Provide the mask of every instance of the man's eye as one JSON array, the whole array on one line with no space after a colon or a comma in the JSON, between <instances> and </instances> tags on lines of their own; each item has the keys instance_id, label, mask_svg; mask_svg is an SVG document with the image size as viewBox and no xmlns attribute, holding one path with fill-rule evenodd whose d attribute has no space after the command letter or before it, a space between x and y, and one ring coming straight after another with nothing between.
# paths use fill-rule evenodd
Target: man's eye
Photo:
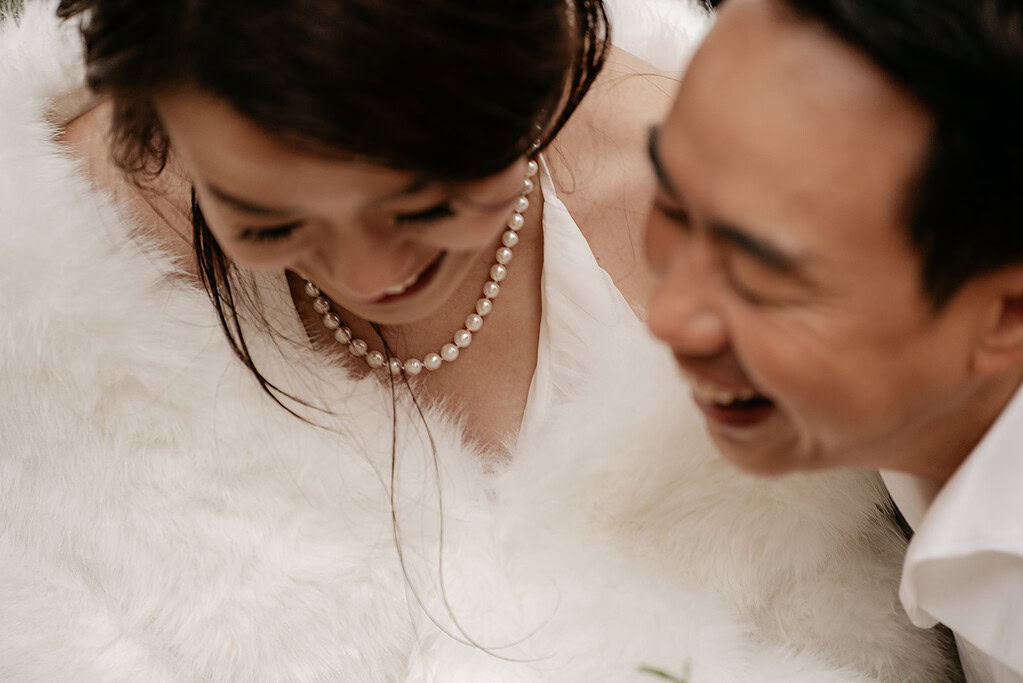
<instances>
[{"instance_id":1,"label":"man's eye","mask_svg":"<svg viewBox=\"0 0 1023 683\"><path fill-rule=\"evenodd\" d=\"M395 215L395 224L400 225L419 223L427 223L440 220L455 215L455 212L449 203L444 203L418 212Z\"/></svg>"},{"instance_id":2,"label":"man's eye","mask_svg":"<svg viewBox=\"0 0 1023 683\"><path fill-rule=\"evenodd\" d=\"M729 284L739 297L751 305L757 307L763 307L769 304L765 298L754 292L737 279L731 269L726 269L726 278Z\"/></svg>"},{"instance_id":3,"label":"man's eye","mask_svg":"<svg viewBox=\"0 0 1023 683\"><path fill-rule=\"evenodd\" d=\"M654 203L654 209L681 226L688 227L691 221L689 214L683 209L677 206L672 205L658 198Z\"/></svg>"},{"instance_id":4,"label":"man's eye","mask_svg":"<svg viewBox=\"0 0 1023 683\"><path fill-rule=\"evenodd\" d=\"M247 228L240 233L240 238L244 240L255 242L264 242L277 241L285 239L294 233L302 224L298 222L266 228Z\"/></svg>"}]
</instances>

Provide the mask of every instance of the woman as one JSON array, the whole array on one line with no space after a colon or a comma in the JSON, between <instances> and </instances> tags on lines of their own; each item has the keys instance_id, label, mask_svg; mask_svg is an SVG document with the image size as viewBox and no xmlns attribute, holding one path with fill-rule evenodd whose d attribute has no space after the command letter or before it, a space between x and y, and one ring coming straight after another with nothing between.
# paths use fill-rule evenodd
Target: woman
<instances>
[{"instance_id":1,"label":"woman","mask_svg":"<svg viewBox=\"0 0 1023 683\"><path fill-rule=\"evenodd\" d=\"M740 477L715 460L677 387L663 378L670 360L647 340L636 312L650 284L636 250L650 184L643 155L644 127L667 107L671 83L625 52L605 51L603 9L598 1L430 2L139 3L64 0L57 23L50 3L30 5L19 26L4 26L2 244L5 333L2 484L0 679L19 681L169 680L363 681L644 680L643 667L692 672L696 680L945 680L950 677L937 634L913 630L893 606L901 542L892 532L875 479L854 474L762 484Z\"/></svg>"}]
</instances>

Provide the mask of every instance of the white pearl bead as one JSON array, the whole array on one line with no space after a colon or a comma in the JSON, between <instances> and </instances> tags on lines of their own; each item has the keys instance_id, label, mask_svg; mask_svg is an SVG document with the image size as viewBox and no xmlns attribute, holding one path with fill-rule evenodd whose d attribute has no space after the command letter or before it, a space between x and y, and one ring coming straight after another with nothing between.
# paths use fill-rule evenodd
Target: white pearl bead
<instances>
[{"instance_id":1,"label":"white pearl bead","mask_svg":"<svg viewBox=\"0 0 1023 683\"><path fill-rule=\"evenodd\" d=\"M462 329L455 333L454 337L454 341L457 346L461 348L464 348L469 346L472 340L472 333L465 329Z\"/></svg>"},{"instance_id":2,"label":"white pearl bead","mask_svg":"<svg viewBox=\"0 0 1023 683\"><path fill-rule=\"evenodd\" d=\"M465 323L466 329L472 332L478 332L482 327L484 322L482 317L477 314L471 314L467 316Z\"/></svg>"},{"instance_id":3,"label":"white pearl bead","mask_svg":"<svg viewBox=\"0 0 1023 683\"><path fill-rule=\"evenodd\" d=\"M336 340L340 343L344 344L348 344L352 339L352 331L347 327L343 326L336 330L334 335Z\"/></svg>"},{"instance_id":4,"label":"white pearl bead","mask_svg":"<svg viewBox=\"0 0 1023 683\"><path fill-rule=\"evenodd\" d=\"M388 367L391 375L398 375L403 371L403 366L400 360L396 358L390 358L388 362Z\"/></svg>"},{"instance_id":5,"label":"white pearl bead","mask_svg":"<svg viewBox=\"0 0 1023 683\"><path fill-rule=\"evenodd\" d=\"M476 310L479 315L484 317L488 315L492 310L492 303L489 299L483 298L477 301L476 306Z\"/></svg>"},{"instance_id":6,"label":"white pearl bead","mask_svg":"<svg viewBox=\"0 0 1023 683\"><path fill-rule=\"evenodd\" d=\"M368 353L366 357L366 363L372 368L378 368L383 366L386 361L384 354L375 350Z\"/></svg>"},{"instance_id":7,"label":"white pearl bead","mask_svg":"<svg viewBox=\"0 0 1023 683\"><path fill-rule=\"evenodd\" d=\"M523 194L528 194L532 192L535 186L533 181L529 178L526 178L524 182L523 189Z\"/></svg>"},{"instance_id":8,"label":"white pearl bead","mask_svg":"<svg viewBox=\"0 0 1023 683\"><path fill-rule=\"evenodd\" d=\"M521 214L517 213L513 213L509 219L507 223L507 227L512 230L518 230L522 228L525 223L525 219Z\"/></svg>"},{"instance_id":9,"label":"white pearl bead","mask_svg":"<svg viewBox=\"0 0 1023 683\"><path fill-rule=\"evenodd\" d=\"M420 374L424 367L422 362L414 358L406 359L404 366L405 373L412 376Z\"/></svg>"},{"instance_id":10,"label":"white pearl bead","mask_svg":"<svg viewBox=\"0 0 1023 683\"><path fill-rule=\"evenodd\" d=\"M458 358L460 352L459 347L449 342L442 347L440 354L445 361L452 362Z\"/></svg>"},{"instance_id":11,"label":"white pearl bead","mask_svg":"<svg viewBox=\"0 0 1023 683\"><path fill-rule=\"evenodd\" d=\"M523 213L529 209L530 203L528 199L524 196L520 196L516 201L514 206L514 210L519 213Z\"/></svg>"},{"instance_id":12,"label":"white pearl bead","mask_svg":"<svg viewBox=\"0 0 1023 683\"><path fill-rule=\"evenodd\" d=\"M440 368L443 363L443 359L438 353L430 353L425 356L423 363L426 368L431 371L434 371Z\"/></svg>"},{"instance_id":13,"label":"white pearl bead","mask_svg":"<svg viewBox=\"0 0 1023 683\"><path fill-rule=\"evenodd\" d=\"M483 287L483 295L489 299L493 299L500 295L500 287L497 283L492 281L488 281Z\"/></svg>"},{"instance_id":14,"label":"white pearl bead","mask_svg":"<svg viewBox=\"0 0 1023 683\"><path fill-rule=\"evenodd\" d=\"M368 349L368 345L364 340L358 339L353 339L349 346L349 350L352 355L358 357L366 356Z\"/></svg>"},{"instance_id":15,"label":"white pearl bead","mask_svg":"<svg viewBox=\"0 0 1023 683\"><path fill-rule=\"evenodd\" d=\"M535 160L530 160L527 164L527 175L530 177L535 176L538 171L539 167Z\"/></svg>"},{"instance_id":16,"label":"white pearl bead","mask_svg":"<svg viewBox=\"0 0 1023 683\"><path fill-rule=\"evenodd\" d=\"M506 267L499 264L495 264L490 271L490 275L492 279L496 282L500 282L504 280L507 276L508 272Z\"/></svg>"},{"instance_id":17,"label":"white pearl bead","mask_svg":"<svg viewBox=\"0 0 1023 683\"><path fill-rule=\"evenodd\" d=\"M496 251L495 255L495 259L498 263L502 265L506 265L512 260L513 256L513 252L509 248L505 247L501 247Z\"/></svg>"},{"instance_id":18,"label":"white pearl bead","mask_svg":"<svg viewBox=\"0 0 1023 683\"><path fill-rule=\"evenodd\" d=\"M323 315L330 311L330 304L326 299L322 297L318 297L314 302L313 306L315 311L320 314Z\"/></svg>"},{"instance_id":19,"label":"white pearl bead","mask_svg":"<svg viewBox=\"0 0 1023 683\"><path fill-rule=\"evenodd\" d=\"M512 248L516 246L519 242L519 236L515 231L509 230L503 234L502 239L502 243L505 247Z\"/></svg>"},{"instance_id":20,"label":"white pearl bead","mask_svg":"<svg viewBox=\"0 0 1023 683\"><path fill-rule=\"evenodd\" d=\"M305 291L308 296L314 298L319 297L321 293L319 289L316 285L311 282L307 282L305 286Z\"/></svg>"},{"instance_id":21,"label":"white pearl bead","mask_svg":"<svg viewBox=\"0 0 1023 683\"><path fill-rule=\"evenodd\" d=\"M340 326L340 320L338 316L334 313L327 313L323 319L323 323L325 327L329 330L337 330Z\"/></svg>"}]
</instances>

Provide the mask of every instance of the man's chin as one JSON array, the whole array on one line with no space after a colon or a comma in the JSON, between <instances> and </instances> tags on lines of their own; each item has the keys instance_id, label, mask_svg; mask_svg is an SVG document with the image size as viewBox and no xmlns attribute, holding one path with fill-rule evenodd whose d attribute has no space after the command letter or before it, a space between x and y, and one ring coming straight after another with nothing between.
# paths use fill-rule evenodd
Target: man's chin
<instances>
[{"instance_id":1,"label":"man's chin","mask_svg":"<svg viewBox=\"0 0 1023 683\"><path fill-rule=\"evenodd\" d=\"M766 446L762 443L750 442L738 442L711 428L710 433L713 441L721 455L739 469L747 473L762 476L778 476L801 469L794 448L779 448Z\"/></svg>"}]
</instances>

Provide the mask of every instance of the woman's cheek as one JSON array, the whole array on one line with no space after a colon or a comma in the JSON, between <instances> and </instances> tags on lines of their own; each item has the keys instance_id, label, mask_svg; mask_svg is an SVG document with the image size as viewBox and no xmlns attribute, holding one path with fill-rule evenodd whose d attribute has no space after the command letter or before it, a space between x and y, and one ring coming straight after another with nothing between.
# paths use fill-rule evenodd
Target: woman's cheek
<instances>
[{"instance_id":1,"label":"woman's cheek","mask_svg":"<svg viewBox=\"0 0 1023 683\"><path fill-rule=\"evenodd\" d=\"M449 225L424 230L421 234L421 239L423 243L442 250L453 251L474 251L493 246L496 250L501 236L506 227L507 217L488 214L489 215L459 220ZM508 217L512 214L509 210ZM529 228L528 224L525 230Z\"/></svg>"}]
</instances>

